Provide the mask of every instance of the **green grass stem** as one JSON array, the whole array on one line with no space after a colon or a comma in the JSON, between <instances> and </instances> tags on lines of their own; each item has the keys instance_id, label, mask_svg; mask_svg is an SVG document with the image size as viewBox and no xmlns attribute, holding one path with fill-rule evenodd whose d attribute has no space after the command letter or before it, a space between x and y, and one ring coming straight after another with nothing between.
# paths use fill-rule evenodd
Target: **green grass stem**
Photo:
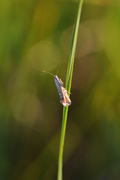
<instances>
[{"instance_id":1,"label":"green grass stem","mask_svg":"<svg viewBox=\"0 0 120 180\"><path fill-rule=\"evenodd\" d=\"M83 0L79 0L78 7L78 9L75 21L74 29L72 39L70 53L68 64L66 79L66 88L68 92L70 92L72 79L73 71L74 62L75 54L76 47L77 41L78 32L80 19L81 15ZM64 105L63 110L63 117L62 126L60 142L59 152L58 165L58 175L57 180L62 180L62 172L63 151L65 138L65 134L67 121L68 109L68 105L66 108Z\"/></svg>"}]
</instances>

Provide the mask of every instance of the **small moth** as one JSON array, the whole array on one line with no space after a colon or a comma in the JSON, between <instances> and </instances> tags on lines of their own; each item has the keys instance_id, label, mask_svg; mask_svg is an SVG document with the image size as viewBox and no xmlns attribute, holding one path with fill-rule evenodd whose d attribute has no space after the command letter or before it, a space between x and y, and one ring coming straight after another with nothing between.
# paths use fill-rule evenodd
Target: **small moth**
<instances>
[{"instance_id":1,"label":"small moth","mask_svg":"<svg viewBox=\"0 0 120 180\"><path fill-rule=\"evenodd\" d=\"M64 84L61 79L59 79L57 75L54 75L48 72L44 71L42 71L49 74L53 76L54 78L55 84L57 88L60 98L60 104L61 102L63 106L67 106L71 105L71 101L67 93L67 91L64 86Z\"/></svg>"}]
</instances>

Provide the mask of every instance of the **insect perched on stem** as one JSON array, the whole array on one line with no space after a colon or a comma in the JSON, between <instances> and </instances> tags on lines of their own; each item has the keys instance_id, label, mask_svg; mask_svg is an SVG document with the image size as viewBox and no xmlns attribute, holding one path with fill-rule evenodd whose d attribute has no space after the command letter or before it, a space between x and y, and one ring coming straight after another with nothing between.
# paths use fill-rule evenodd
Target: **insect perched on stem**
<instances>
[{"instance_id":1,"label":"insect perched on stem","mask_svg":"<svg viewBox=\"0 0 120 180\"><path fill-rule=\"evenodd\" d=\"M54 75L48 72L44 71L42 71L49 74L53 76L54 78L55 83L60 97L60 104L61 102L63 106L67 106L71 105L71 101L67 93L67 91L64 86L64 84L61 79L59 79L57 75Z\"/></svg>"}]
</instances>

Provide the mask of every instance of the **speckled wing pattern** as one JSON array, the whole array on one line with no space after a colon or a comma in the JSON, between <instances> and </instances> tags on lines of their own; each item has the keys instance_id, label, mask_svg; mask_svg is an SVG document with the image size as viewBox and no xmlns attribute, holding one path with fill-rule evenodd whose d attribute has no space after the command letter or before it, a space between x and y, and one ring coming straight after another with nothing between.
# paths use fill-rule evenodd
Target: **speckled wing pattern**
<instances>
[{"instance_id":1,"label":"speckled wing pattern","mask_svg":"<svg viewBox=\"0 0 120 180\"><path fill-rule=\"evenodd\" d=\"M61 102L63 106L67 106L71 105L71 101L67 93L67 91L64 86L64 84L61 79L60 80L56 74L54 77L54 78L57 89L60 97L60 104Z\"/></svg>"}]
</instances>

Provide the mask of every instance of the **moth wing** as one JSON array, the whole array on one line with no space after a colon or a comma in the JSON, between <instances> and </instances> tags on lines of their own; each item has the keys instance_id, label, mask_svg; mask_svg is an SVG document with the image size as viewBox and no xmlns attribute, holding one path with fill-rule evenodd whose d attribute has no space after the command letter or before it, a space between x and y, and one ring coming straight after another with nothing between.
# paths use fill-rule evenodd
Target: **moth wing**
<instances>
[{"instance_id":1,"label":"moth wing","mask_svg":"<svg viewBox=\"0 0 120 180\"><path fill-rule=\"evenodd\" d=\"M59 80L60 82L63 87L64 87L64 84L62 80L60 78Z\"/></svg>"},{"instance_id":2,"label":"moth wing","mask_svg":"<svg viewBox=\"0 0 120 180\"><path fill-rule=\"evenodd\" d=\"M63 94L60 100L60 104L61 102L64 106L68 106L71 105L71 101L69 97L68 98L67 90L63 87L61 87L62 94Z\"/></svg>"}]
</instances>

